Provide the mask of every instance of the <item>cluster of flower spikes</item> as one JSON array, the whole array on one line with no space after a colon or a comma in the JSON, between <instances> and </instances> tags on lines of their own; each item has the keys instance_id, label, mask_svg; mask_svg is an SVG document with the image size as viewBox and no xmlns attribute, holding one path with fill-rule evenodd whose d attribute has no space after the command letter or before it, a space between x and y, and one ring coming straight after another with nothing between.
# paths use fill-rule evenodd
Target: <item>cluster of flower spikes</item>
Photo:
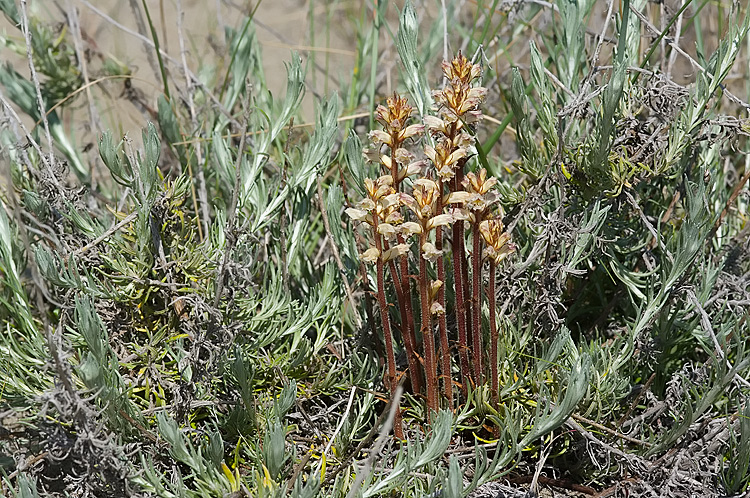
<instances>
[{"instance_id":1,"label":"cluster of flower spikes","mask_svg":"<svg viewBox=\"0 0 750 498\"><path fill-rule=\"evenodd\" d=\"M442 227L453 225L453 240L461 241L453 247L458 314L464 313L463 331L459 322L459 350L462 354L462 375L466 376L466 309L460 309L458 295L468 293L468 268L463 242L463 225L465 220L476 226L474 244L478 248L480 223L484 228L481 232L488 245L484 255L510 254L509 235L502 233L502 221L488 219L494 199L491 190L497 179L488 178L485 170L463 176L463 168L472 151L474 138L468 129L483 116L479 107L486 94L486 88L471 85L480 76L480 67L460 55L441 66L449 84L442 90L433 92L437 116L424 116L424 124L407 124L414 110L405 99L395 94L376 110L375 117L384 130L372 130L369 135L374 147L365 150L366 158L381 165L385 174L374 180L365 180L366 196L354 207L346 210L352 219L370 226L374 244L362 253L362 261L377 264L378 299L387 352L389 390L395 389L397 375L388 307L385 296L385 263L389 264L393 284L397 292L402 321L400 328L407 353L412 386L421 385L420 356L423 360L429 411L438 409L437 384L437 361L431 317L437 316L440 327L441 366L446 396L452 405L452 387L450 358L445 319L445 305ZM423 356L418 353L411 309L411 287L408 268L409 240L416 236L419 241L419 286ZM418 160L404 145L411 139L419 137L426 130L432 135L434 145L426 145L423 152L428 160ZM426 268L428 262L437 265L438 279L430 281ZM422 174L411 183L411 193L403 192L402 183L407 177ZM494 246L488 237L499 229L501 231ZM425 171L428 161L434 168L434 174ZM474 261L479 261L479 252L475 250ZM400 272L393 260L400 262ZM477 325L475 335L480 333Z\"/></svg>"},{"instance_id":2,"label":"cluster of flower spikes","mask_svg":"<svg viewBox=\"0 0 750 498\"><path fill-rule=\"evenodd\" d=\"M482 117L480 106L487 93L486 88L474 84L481 74L481 68L459 53L452 61L443 61L442 68L447 84L444 89L432 92L438 116L425 116L425 124L437 144L433 147L426 148L426 153L435 166L439 178L447 184L452 193L465 192L464 201L460 207L453 207L450 211L454 219L452 238L453 242L454 281L463 283L456 286L456 310L463 391L466 395L468 383L483 384L482 362L483 356L481 325L481 291L480 287L481 259L480 227L483 222L493 219L493 207L498 201L493 189L497 182L494 177L488 178L486 170L482 168L477 173L469 172L464 177L464 166L473 149L475 138L471 129ZM464 221L468 221L472 231L472 288L468 288L469 270L464 247ZM495 253L508 255L514 248L508 243L505 247L497 246ZM468 343L469 334L472 338L471 349ZM469 358L469 350L473 351L471 364ZM502 228L500 218L496 219Z\"/></svg>"}]
</instances>

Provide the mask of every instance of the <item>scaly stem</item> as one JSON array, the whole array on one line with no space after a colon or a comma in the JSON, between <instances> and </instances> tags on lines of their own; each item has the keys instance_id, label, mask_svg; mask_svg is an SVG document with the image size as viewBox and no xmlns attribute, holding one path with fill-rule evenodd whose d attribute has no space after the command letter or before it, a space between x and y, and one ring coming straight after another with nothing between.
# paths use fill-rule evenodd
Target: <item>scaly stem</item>
<instances>
[{"instance_id":1,"label":"scaly stem","mask_svg":"<svg viewBox=\"0 0 750 498\"><path fill-rule=\"evenodd\" d=\"M465 399L468 394L468 387L471 375L468 353L469 347L468 343L467 320L465 294L465 267L463 263L465 259L463 241L463 221L459 220L452 225L453 249L452 247L455 292L455 306L458 334L458 346L462 384L461 388ZM455 178L452 181L452 192L458 191L458 183Z\"/></svg>"},{"instance_id":2,"label":"scaly stem","mask_svg":"<svg viewBox=\"0 0 750 498\"><path fill-rule=\"evenodd\" d=\"M473 355L474 377L478 387L483 384L483 375L482 362L483 358L482 341L481 312L481 245L479 227L481 216L481 212L476 212L474 221L472 224L472 240L473 244L472 257L472 313L472 330L473 336L472 341Z\"/></svg>"},{"instance_id":3,"label":"scaly stem","mask_svg":"<svg viewBox=\"0 0 750 498\"><path fill-rule=\"evenodd\" d=\"M399 258L400 272L400 281L395 269L395 263L391 262L391 271L396 288L402 320L402 325L401 329L407 356L413 393L419 393L422 389L422 377L416 352L417 344L411 296L411 287L409 279L408 260L408 254L404 254ZM400 144L395 138L390 151L392 184L396 192L401 192L398 163L395 152ZM404 236L398 233L397 238L399 245L404 243Z\"/></svg>"},{"instance_id":4,"label":"scaly stem","mask_svg":"<svg viewBox=\"0 0 750 498\"><path fill-rule=\"evenodd\" d=\"M441 361L441 374L443 378L443 382L444 394L448 401L449 407L453 408L451 365L451 359L450 348L448 340L446 313L442 312L438 317ZM438 278L443 284L439 289L437 298L440 305L445 311L445 273L444 262L441 255L437 261L437 274ZM436 232L436 249L441 253L443 248L442 237L442 227L437 227Z\"/></svg>"},{"instance_id":5,"label":"scaly stem","mask_svg":"<svg viewBox=\"0 0 750 498\"><path fill-rule=\"evenodd\" d=\"M416 352L416 340L414 334L414 324L413 313L411 305L411 293L408 285L406 296L403 290L402 281L398 273L394 259L389 262L389 269L391 274L395 289L401 317L401 332L407 356L412 390L415 393L420 393L422 388L422 377ZM384 250L388 250L389 246L387 241L384 241Z\"/></svg>"},{"instance_id":6,"label":"scaly stem","mask_svg":"<svg viewBox=\"0 0 750 498\"><path fill-rule=\"evenodd\" d=\"M386 385L392 397L395 392L397 382L395 356L393 344L393 339L388 311L388 305L386 299L384 281L384 265L380 255L376 261L378 301L386 348L387 368L387 374ZM403 439L403 433L400 410L397 407L394 423L394 434L396 438ZM377 232L377 227L378 223L377 216L374 216L373 226L374 230L376 247L382 256L383 250L381 241L381 237Z\"/></svg>"},{"instance_id":7,"label":"scaly stem","mask_svg":"<svg viewBox=\"0 0 750 498\"><path fill-rule=\"evenodd\" d=\"M489 314L490 334L490 353L491 375L491 391L492 405L496 410L499 406L499 391L498 356L498 340L499 336L496 321L496 306L495 283L496 264L494 258L490 258L488 293Z\"/></svg>"},{"instance_id":8,"label":"scaly stem","mask_svg":"<svg viewBox=\"0 0 750 498\"><path fill-rule=\"evenodd\" d=\"M466 356L468 357L468 338L473 336L469 319L472 316L471 311L471 297L469 285L469 270L465 247L465 231L464 222L459 221L453 225L459 229L454 232L454 245L455 249L458 253L458 258L454 255L454 263L461 265L461 304L463 311L461 319L463 320L467 338ZM460 160L455 173L455 191L463 190L464 172L464 167L467 160ZM472 378L476 386L478 379L473 377L468 365L468 359L467 360L467 378ZM455 122L450 130L452 139L458 132ZM458 291L458 284L456 284L457 289Z\"/></svg>"},{"instance_id":9,"label":"scaly stem","mask_svg":"<svg viewBox=\"0 0 750 498\"><path fill-rule=\"evenodd\" d=\"M466 253L465 242L465 227L464 222L458 222L459 227L458 244L458 248L460 257L458 261L461 265L462 287L463 305L464 313L463 320L466 325L467 337L471 337L472 335L470 319L471 315L471 302L469 268L468 258ZM463 163L456 173L457 185L462 185L464 176ZM471 377L471 371L469 371L467 376ZM478 379L474 379L475 384Z\"/></svg>"},{"instance_id":10,"label":"scaly stem","mask_svg":"<svg viewBox=\"0 0 750 498\"><path fill-rule=\"evenodd\" d=\"M471 309L470 278L468 257L465 245L465 226L460 226L460 236L461 238L459 244L461 257L459 262L461 263L462 267L461 271L463 282L464 311L465 315L464 320L466 323L467 335L471 338L471 324L470 320L471 314Z\"/></svg>"},{"instance_id":11,"label":"scaly stem","mask_svg":"<svg viewBox=\"0 0 750 498\"><path fill-rule=\"evenodd\" d=\"M416 353L417 347L411 289L408 267L408 254L404 254L399 259L401 274L401 285L403 296L403 303L406 316L405 320L406 324L405 328L404 337L405 345L408 341L407 351L409 366L411 374L412 388L415 393L421 392L422 388L422 373L419 367L418 357ZM398 234L398 242L401 244L405 243L402 235Z\"/></svg>"},{"instance_id":12,"label":"scaly stem","mask_svg":"<svg viewBox=\"0 0 750 498\"><path fill-rule=\"evenodd\" d=\"M422 319L421 330L423 338L424 354L426 376L427 392L428 422L432 417L432 412L438 412L438 399L437 364L435 356L435 350L434 337L431 322L429 288L430 285L426 267L426 261L420 249L420 270L419 277L420 299ZM425 229L420 237L420 248L427 242L427 232Z\"/></svg>"},{"instance_id":13,"label":"scaly stem","mask_svg":"<svg viewBox=\"0 0 750 498\"><path fill-rule=\"evenodd\" d=\"M444 394L448 401L448 406L452 409L453 405L452 388L451 363L450 349L448 341L446 313L439 313L438 320L440 337L441 372L443 379ZM437 298L440 305L445 311L445 271L442 253L443 245L442 226L436 227L435 246L438 252L442 254L437 258L437 274L438 278L443 284L439 289ZM443 213L442 195L443 193L443 184L439 178L437 182L439 195L436 212L439 214Z\"/></svg>"}]
</instances>

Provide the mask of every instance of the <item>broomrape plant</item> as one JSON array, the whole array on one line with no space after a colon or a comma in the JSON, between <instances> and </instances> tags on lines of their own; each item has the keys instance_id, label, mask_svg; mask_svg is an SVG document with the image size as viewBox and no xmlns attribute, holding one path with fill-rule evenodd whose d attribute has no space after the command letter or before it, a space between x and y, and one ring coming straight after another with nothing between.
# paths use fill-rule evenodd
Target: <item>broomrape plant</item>
<instances>
[{"instance_id":1,"label":"broomrape plant","mask_svg":"<svg viewBox=\"0 0 750 498\"><path fill-rule=\"evenodd\" d=\"M746 65L747 6L686 1L676 14L647 0L518 2L510 15L498 15L500 2L448 2L436 17L405 2L393 41L402 62L399 93L378 94L390 2L362 3L352 78L340 81L338 97L317 85L322 57L315 49L290 56L285 91L267 84L252 15L212 42L226 56L200 61L177 60L152 27L157 96L128 91L142 79L87 41L72 9L54 30L35 18L29 2L0 1L0 9L19 30L1 36L9 62L13 51L36 69L27 76L0 66L0 160L8 172L0 197L0 493L7 496L330 497L400 496L458 498L511 472L522 478L546 468L604 496L622 489L634 496L723 496L747 492L750 461L748 312L748 160L747 78L730 78ZM136 104L144 113L142 145L121 135L120 104ZM365 105L370 109L369 145L364 150L350 118ZM720 36L701 36L701 19L710 11L727 20ZM460 53L448 59L450 44L481 54L486 70ZM306 94L320 100L311 124L300 109ZM441 71L428 71L441 43L445 53ZM356 294L357 272L375 291ZM592 32L589 19L605 21Z\"/></svg>"},{"instance_id":2,"label":"broomrape plant","mask_svg":"<svg viewBox=\"0 0 750 498\"><path fill-rule=\"evenodd\" d=\"M367 159L380 165L386 174L375 179L364 179L365 197L346 212L354 220L367 226L373 244L361 254L361 261L375 264L378 306L386 350L386 385L393 394L401 374L409 377L414 394L425 394L429 418L443 405L453 409L452 352L459 351L460 386L465 398L470 385L481 386L485 380L484 365L489 364L494 404L498 404L497 361L498 334L495 316L495 271L499 263L515 249L508 233L503 232L502 215L494 189L498 179L488 176L485 169L465 172L470 158L475 153L473 127L482 117L480 107L487 90L475 84L481 73L481 68L459 53L453 60L443 62L442 71L448 83L444 89L433 92L435 115L424 116L424 124L408 124L413 111L404 97L395 94L376 110L376 119L384 129L369 132L373 147L364 152ZM408 372L397 372L392 319L396 318L389 310L389 294L386 289L394 288L400 314L396 326L407 354ZM485 359L481 314L483 297L488 294L490 310L489 358ZM446 315L449 308L456 315L458 342L451 346ZM453 267L452 294L456 297L449 307L446 302L446 263ZM416 155L406 147L422 136L428 142L422 149L425 159L415 160ZM419 335L414 334L413 295L419 297ZM489 285L486 289L482 286L484 261L490 261ZM416 270L417 290L412 293L410 271ZM444 404L440 401L438 380L442 379ZM394 431L397 437L402 437L402 430L397 422ZM450 242L446 243L444 228L451 231ZM438 331L438 350L435 341L435 323ZM470 237L471 251L467 253L466 241ZM472 228L467 234L466 222Z\"/></svg>"}]
</instances>

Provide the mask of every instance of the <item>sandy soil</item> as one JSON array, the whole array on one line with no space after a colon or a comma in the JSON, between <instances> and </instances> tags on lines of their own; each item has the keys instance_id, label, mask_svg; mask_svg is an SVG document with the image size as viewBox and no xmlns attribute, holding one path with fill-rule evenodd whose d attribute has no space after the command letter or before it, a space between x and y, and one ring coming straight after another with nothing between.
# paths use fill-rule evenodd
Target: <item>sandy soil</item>
<instances>
[{"instance_id":1,"label":"sandy soil","mask_svg":"<svg viewBox=\"0 0 750 498\"><path fill-rule=\"evenodd\" d=\"M39 0L30 2L31 13L58 23L61 29L67 15L74 10L78 13L84 45L91 55L88 71L90 80L96 80L100 76L101 58L96 56L110 57L129 68L134 77L131 81L136 97L124 95L124 81L99 82L92 94L101 115L101 127L112 129L116 135L128 134L138 138L145 121L144 112L154 107L162 86L153 48L144 43L141 37L152 39L141 0ZM313 119L314 93L327 94L337 88L336 79L352 71L355 53L351 36L354 26L347 26L351 9L360 9L359 2L312 2L312 8L309 0L267 0L261 2L255 14L257 37L262 46L264 69L269 87L275 95L284 96L286 81L284 62L291 60L291 50L298 50L304 59L313 56L320 66L329 69L329 77L310 67L307 78L308 90L303 109L306 121ZM187 63L190 69L208 82L223 77L226 60L223 26L242 27L242 21L255 7L256 2L224 0L147 0L149 11L163 50L181 62L179 11L183 12L182 30ZM68 125L75 128L78 120L89 121L86 97L82 95L75 100L77 111L67 111L65 117ZM20 34L3 17L0 21L0 32L21 41ZM185 82L179 67L171 66L170 71L174 80L184 88ZM28 76L26 60L20 56L12 62L19 72ZM79 130L77 139L83 145L93 139L83 130ZM326 18L332 29L326 34Z\"/></svg>"}]
</instances>

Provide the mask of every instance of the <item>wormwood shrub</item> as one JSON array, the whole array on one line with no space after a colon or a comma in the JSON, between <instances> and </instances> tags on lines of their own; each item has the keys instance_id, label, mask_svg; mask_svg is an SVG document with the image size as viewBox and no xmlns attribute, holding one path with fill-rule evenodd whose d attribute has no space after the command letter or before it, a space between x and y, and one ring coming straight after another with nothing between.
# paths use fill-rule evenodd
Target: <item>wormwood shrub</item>
<instances>
[{"instance_id":1,"label":"wormwood shrub","mask_svg":"<svg viewBox=\"0 0 750 498\"><path fill-rule=\"evenodd\" d=\"M714 53L704 47L699 6L689 3L663 20L643 1L607 3L603 25L586 35L596 2L533 3L498 14L499 3L479 5L471 25L448 1L434 22L407 2L392 35L402 82L396 93L377 95L380 66L387 58L378 34L390 33L387 1L363 13L357 28L357 57L350 86L319 100L311 132L299 133L299 110L306 86L306 68L295 53L287 66L286 94L267 88L253 18L225 31L223 68L202 67L202 79L159 47L157 28L149 26L161 93L151 104L126 85L88 96L85 76L106 74L108 82L131 78L126 67L97 53L85 73L75 10L63 34L29 16L26 3L3 2L0 7L19 31L3 43L31 61L29 78L5 66L0 70L3 160L9 172L0 201L0 317L0 461L4 496L464 496L504 476L507 485L554 486L589 495L716 496L742 492L748 487L747 326L747 120L734 115L749 108L729 79L749 30L748 12L733 4ZM139 142L103 127L98 111L120 91L149 116ZM62 123L81 112L67 96L89 98L85 114L98 132L88 153ZM680 86L672 76L687 32L696 36L695 82ZM341 115L362 105L372 110L368 146ZM465 48L437 70L441 43ZM29 131L18 111L40 124ZM514 63L504 74L501 55Z\"/></svg>"}]
</instances>

